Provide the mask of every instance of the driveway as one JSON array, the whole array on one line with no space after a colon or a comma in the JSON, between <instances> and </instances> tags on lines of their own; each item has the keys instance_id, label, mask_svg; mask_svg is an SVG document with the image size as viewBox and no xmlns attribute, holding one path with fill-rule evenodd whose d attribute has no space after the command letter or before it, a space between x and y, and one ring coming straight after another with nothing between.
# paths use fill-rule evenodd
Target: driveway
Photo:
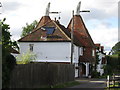
<instances>
[{"instance_id":1,"label":"driveway","mask_svg":"<svg viewBox=\"0 0 120 90\"><path fill-rule=\"evenodd\" d=\"M78 78L80 79L76 79L76 81L80 82L80 85L74 86L69 88L105 88L106 86L106 79L94 79L82 78Z\"/></svg>"}]
</instances>

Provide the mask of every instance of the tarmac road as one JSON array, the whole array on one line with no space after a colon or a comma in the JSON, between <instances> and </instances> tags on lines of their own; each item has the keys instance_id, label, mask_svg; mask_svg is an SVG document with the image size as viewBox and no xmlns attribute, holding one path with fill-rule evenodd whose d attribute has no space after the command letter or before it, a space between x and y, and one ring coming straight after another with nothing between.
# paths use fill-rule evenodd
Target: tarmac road
<instances>
[{"instance_id":1,"label":"tarmac road","mask_svg":"<svg viewBox=\"0 0 120 90\"><path fill-rule=\"evenodd\" d=\"M74 86L69 88L105 88L106 86L106 79L94 79L82 78L78 78L80 79L76 79L76 81L80 82L80 85Z\"/></svg>"}]
</instances>

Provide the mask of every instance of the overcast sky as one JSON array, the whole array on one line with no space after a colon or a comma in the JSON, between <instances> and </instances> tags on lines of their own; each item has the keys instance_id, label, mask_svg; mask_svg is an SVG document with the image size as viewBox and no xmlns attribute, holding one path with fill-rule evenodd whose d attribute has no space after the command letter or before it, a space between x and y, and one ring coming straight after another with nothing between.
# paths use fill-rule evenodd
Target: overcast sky
<instances>
[{"instance_id":1,"label":"overcast sky","mask_svg":"<svg viewBox=\"0 0 120 90\"><path fill-rule=\"evenodd\" d=\"M77 5L80 0L2 0L0 1L2 4L2 8L0 8L0 12L3 14L0 14L0 19L6 18L6 23L10 25L11 28L10 31L12 35L12 39L14 40L18 40L20 37L22 29L22 27L26 25L26 23L31 23L35 20L39 21L42 16L44 16L45 12L45 9L49 1L51 3L50 10L51 11L59 11L61 12L60 15L51 15L50 16L53 20L56 16L58 18L59 16L61 17L60 22L62 24L67 27L68 24L72 16L72 10L75 10L77 6ZM101 43L101 45L105 46L106 53L107 52L111 49L114 44L118 42L118 1L120 0L81 0L81 10L90 10L90 13L80 13L89 32L92 38L95 43Z\"/></svg>"}]
</instances>

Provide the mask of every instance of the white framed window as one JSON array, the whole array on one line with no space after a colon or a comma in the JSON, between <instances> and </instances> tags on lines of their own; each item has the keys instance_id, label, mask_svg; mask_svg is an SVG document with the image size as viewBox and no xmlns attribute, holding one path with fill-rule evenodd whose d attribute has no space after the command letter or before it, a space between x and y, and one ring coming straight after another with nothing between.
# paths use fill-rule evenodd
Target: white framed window
<instances>
[{"instance_id":1,"label":"white framed window","mask_svg":"<svg viewBox=\"0 0 120 90\"><path fill-rule=\"evenodd\" d=\"M95 56L95 51L96 50L92 49L92 56Z\"/></svg>"},{"instance_id":2,"label":"white framed window","mask_svg":"<svg viewBox=\"0 0 120 90\"><path fill-rule=\"evenodd\" d=\"M32 51L33 51L33 48L34 44L29 44L29 50Z\"/></svg>"},{"instance_id":3,"label":"white framed window","mask_svg":"<svg viewBox=\"0 0 120 90\"><path fill-rule=\"evenodd\" d=\"M83 47L80 47L79 49L80 53L79 51L81 57L83 54Z\"/></svg>"}]
</instances>

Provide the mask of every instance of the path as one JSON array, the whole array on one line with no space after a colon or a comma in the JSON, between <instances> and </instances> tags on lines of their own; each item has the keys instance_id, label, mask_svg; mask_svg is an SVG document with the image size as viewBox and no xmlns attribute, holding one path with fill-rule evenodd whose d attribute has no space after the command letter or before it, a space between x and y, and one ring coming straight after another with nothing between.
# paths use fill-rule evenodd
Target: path
<instances>
[{"instance_id":1,"label":"path","mask_svg":"<svg viewBox=\"0 0 120 90\"><path fill-rule=\"evenodd\" d=\"M80 85L74 86L69 88L105 88L106 86L106 79L92 79L82 78L78 78L80 79L76 79L76 81L80 82Z\"/></svg>"}]
</instances>

